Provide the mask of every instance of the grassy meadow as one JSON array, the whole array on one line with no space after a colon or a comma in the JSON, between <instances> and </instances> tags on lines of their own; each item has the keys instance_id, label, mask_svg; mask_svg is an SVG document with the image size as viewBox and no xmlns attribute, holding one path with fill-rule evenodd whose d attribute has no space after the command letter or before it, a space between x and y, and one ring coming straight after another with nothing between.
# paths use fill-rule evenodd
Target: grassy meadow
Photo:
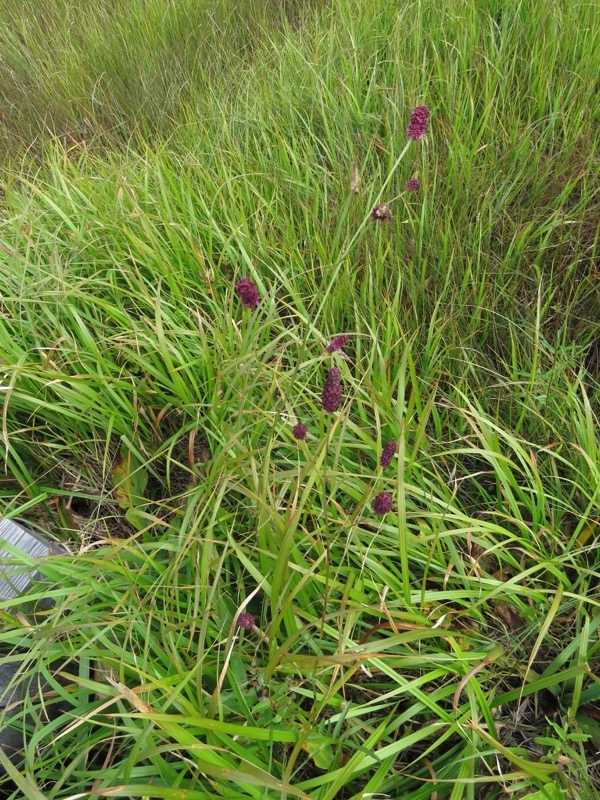
<instances>
[{"instance_id":1,"label":"grassy meadow","mask_svg":"<svg viewBox=\"0 0 600 800\"><path fill-rule=\"evenodd\" d=\"M599 417L600 413L600 11L583 0L409 0L205 3L194 0L0 0L0 294L1 512L67 544L71 554L37 563L43 579L29 596L0 604L0 654L31 680L32 696L0 722L23 731L23 759L12 764L0 750L0 792L12 800L76 800L83 798L310 800L588 800L600 796L600 562L596 545L600 515ZM332 368L340 370L343 401L334 413L322 409L323 384ZM422 104L431 109L427 134L417 141L406 136L412 110ZM256 309L243 306L235 286L241 278L253 280L261 297ZM392 510L378 515L372 503L384 491L392 496ZM378 463L387 442L397 444L389 466ZM329 344L342 334L348 341L332 353Z\"/></svg>"}]
</instances>

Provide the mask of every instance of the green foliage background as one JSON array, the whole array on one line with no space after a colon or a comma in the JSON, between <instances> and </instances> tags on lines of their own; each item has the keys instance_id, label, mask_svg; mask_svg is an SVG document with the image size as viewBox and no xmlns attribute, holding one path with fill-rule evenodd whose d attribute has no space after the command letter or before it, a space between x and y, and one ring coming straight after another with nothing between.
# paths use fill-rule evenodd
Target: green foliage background
<instances>
[{"instance_id":1,"label":"green foliage background","mask_svg":"<svg viewBox=\"0 0 600 800\"><path fill-rule=\"evenodd\" d=\"M4 471L0 484L4 512L69 542L73 554L39 564L46 582L28 599L2 603L2 649L34 680L39 668L54 690L1 722L26 727L23 763L7 768L6 797L312 798L588 798L597 796L598 606L598 288L600 23L595 5L583 2L375 2L202 4L164 0L100 3L0 1L0 149L0 348ZM342 370L345 406L333 417L319 408L323 379L333 364ZM407 143L410 109L424 102L432 109L425 140ZM263 300L255 313L241 307L233 286L243 275L256 281ZM370 503L383 490L394 493L394 512L378 519ZM391 468L377 467L382 447L391 438L400 444ZM344 354L327 355L326 346L339 332L350 335ZM389 205L392 219L376 224L369 216L379 201ZM242 610L256 615L256 627L242 633L235 621ZM290 432L297 419L308 424L308 437L298 444ZM42 597L56 600L50 612L31 607ZM405 182L418 176L418 193L406 193Z\"/></svg>"}]
</instances>

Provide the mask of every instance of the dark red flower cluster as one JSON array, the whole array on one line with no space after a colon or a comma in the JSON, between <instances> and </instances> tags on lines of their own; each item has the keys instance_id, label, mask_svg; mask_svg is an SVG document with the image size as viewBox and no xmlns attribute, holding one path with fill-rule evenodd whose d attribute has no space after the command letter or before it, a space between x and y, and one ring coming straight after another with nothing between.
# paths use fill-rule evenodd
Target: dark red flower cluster
<instances>
[{"instance_id":1,"label":"dark red flower cluster","mask_svg":"<svg viewBox=\"0 0 600 800\"><path fill-rule=\"evenodd\" d=\"M327 353L332 353L342 349L346 344L348 340L348 335L339 335L333 339L327 348Z\"/></svg>"},{"instance_id":2,"label":"dark red flower cluster","mask_svg":"<svg viewBox=\"0 0 600 800\"><path fill-rule=\"evenodd\" d=\"M421 139L426 135L430 113L429 111L429 106L423 105L414 108L411 115L411 119L407 131L407 136L411 139L416 141Z\"/></svg>"},{"instance_id":3,"label":"dark red flower cluster","mask_svg":"<svg viewBox=\"0 0 600 800\"><path fill-rule=\"evenodd\" d=\"M390 466L397 449L397 443L394 441L389 441L383 449L380 459L380 466L384 468Z\"/></svg>"},{"instance_id":4,"label":"dark red flower cluster","mask_svg":"<svg viewBox=\"0 0 600 800\"><path fill-rule=\"evenodd\" d=\"M388 206L383 204L375 206L371 213L371 216L374 221L382 222L391 219L391 214L390 210Z\"/></svg>"},{"instance_id":5,"label":"dark red flower cluster","mask_svg":"<svg viewBox=\"0 0 600 800\"><path fill-rule=\"evenodd\" d=\"M391 493L387 492L380 492L374 499L372 505L374 511L376 515L381 516L385 515L391 510L393 503L393 497Z\"/></svg>"},{"instance_id":6,"label":"dark red flower cluster","mask_svg":"<svg viewBox=\"0 0 600 800\"><path fill-rule=\"evenodd\" d=\"M248 630L252 629L255 625L257 619L251 614L243 612L239 615L237 621L240 628Z\"/></svg>"},{"instance_id":7,"label":"dark red flower cluster","mask_svg":"<svg viewBox=\"0 0 600 800\"><path fill-rule=\"evenodd\" d=\"M260 297L258 289L254 283L249 278L242 278L236 283L235 290L241 301L244 306L251 309L255 309L258 305L260 301Z\"/></svg>"},{"instance_id":8,"label":"dark red flower cluster","mask_svg":"<svg viewBox=\"0 0 600 800\"><path fill-rule=\"evenodd\" d=\"M420 181L417 179L410 179L406 184L406 190L409 192L414 192L418 190L420 185Z\"/></svg>"},{"instance_id":9,"label":"dark red flower cluster","mask_svg":"<svg viewBox=\"0 0 600 800\"><path fill-rule=\"evenodd\" d=\"M305 424L299 422L293 427L292 431L294 436L296 440L305 440L307 433L307 429Z\"/></svg>"},{"instance_id":10,"label":"dark red flower cluster","mask_svg":"<svg viewBox=\"0 0 600 800\"><path fill-rule=\"evenodd\" d=\"M342 401L342 393L341 372L339 368L334 367L330 369L324 384L322 394L322 406L325 411L332 413L338 410Z\"/></svg>"}]
</instances>

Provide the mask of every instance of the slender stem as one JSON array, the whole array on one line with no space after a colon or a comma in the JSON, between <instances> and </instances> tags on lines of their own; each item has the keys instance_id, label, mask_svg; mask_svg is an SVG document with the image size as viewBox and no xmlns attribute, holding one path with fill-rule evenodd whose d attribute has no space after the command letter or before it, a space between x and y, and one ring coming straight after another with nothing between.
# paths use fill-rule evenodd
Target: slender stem
<instances>
[{"instance_id":1,"label":"slender stem","mask_svg":"<svg viewBox=\"0 0 600 800\"><path fill-rule=\"evenodd\" d=\"M328 286L324 293L323 298L314 317L315 321L319 319L330 292L332 288L335 284L340 270L345 259L363 231L371 218L371 208L370 208L348 244L346 246L339 257ZM377 205L383 196L393 177L397 169L407 152L411 144L412 140L408 139L407 143L393 165L387 177L381 187L373 203Z\"/></svg>"}]
</instances>

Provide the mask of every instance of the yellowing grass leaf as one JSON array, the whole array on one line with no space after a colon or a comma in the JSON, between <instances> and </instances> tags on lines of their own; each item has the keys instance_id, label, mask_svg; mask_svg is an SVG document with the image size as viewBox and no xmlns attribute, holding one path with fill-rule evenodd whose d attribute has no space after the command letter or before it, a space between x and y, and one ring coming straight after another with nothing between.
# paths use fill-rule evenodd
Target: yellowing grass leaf
<instances>
[{"instance_id":1,"label":"yellowing grass leaf","mask_svg":"<svg viewBox=\"0 0 600 800\"><path fill-rule=\"evenodd\" d=\"M597 521L594 521L585 527L581 532L577 538L577 542L578 546L583 547L593 535L595 535L597 528Z\"/></svg>"},{"instance_id":2,"label":"yellowing grass leaf","mask_svg":"<svg viewBox=\"0 0 600 800\"><path fill-rule=\"evenodd\" d=\"M335 756L331 746L332 742L320 735L316 734L312 734L302 745L303 749L310 755L314 763L317 768L326 771L333 769L337 766Z\"/></svg>"}]
</instances>

